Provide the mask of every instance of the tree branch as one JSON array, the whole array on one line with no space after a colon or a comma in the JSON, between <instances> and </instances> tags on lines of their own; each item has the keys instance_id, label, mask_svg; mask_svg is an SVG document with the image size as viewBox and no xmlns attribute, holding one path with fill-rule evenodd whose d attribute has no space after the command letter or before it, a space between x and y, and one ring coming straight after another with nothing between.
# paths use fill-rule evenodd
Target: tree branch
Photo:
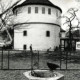
<instances>
[{"instance_id":1,"label":"tree branch","mask_svg":"<svg viewBox=\"0 0 80 80\"><path fill-rule=\"evenodd\" d=\"M21 0L19 0L16 2L10 7L0 14L0 16L1 18L3 14L4 14L11 9L18 4Z\"/></svg>"}]
</instances>

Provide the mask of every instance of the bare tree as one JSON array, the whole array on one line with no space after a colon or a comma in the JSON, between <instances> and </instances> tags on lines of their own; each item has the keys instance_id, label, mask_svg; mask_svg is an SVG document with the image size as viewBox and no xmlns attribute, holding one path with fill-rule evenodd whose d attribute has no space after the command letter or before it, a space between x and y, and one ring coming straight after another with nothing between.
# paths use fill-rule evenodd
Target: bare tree
<instances>
[{"instance_id":1,"label":"bare tree","mask_svg":"<svg viewBox=\"0 0 80 80\"><path fill-rule=\"evenodd\" d=\"M3 48L3 46L7 46L11 44L12 42L12 38L8 30L11 28L13 28L13 17L12 8L18 4L21 0L19 0L12 4L12 0L9 1L6 8L5 9L5 4L1 1L3 0L0 0L0 11L1 9L0 16L0 30L1 32L6 31L7 35L7 36L9 39L9 41L4 40L2 45L2 43L1 43Z\"/></svg>"},{"instance_id":2,"label":"bare tree","mask_svg":"<svg viewBox=\"0 0 80 80\"><path fill-rule=\"evenodd\" d=\"M59 18L65 18L65 22L62 24L64 25L68 24L67 25L66 27L70 28L68 29L69 35L70 38L71 36L71 31L72 31L77 28L79 28L80 23L78 18L76 14L78 11L79 10L75 8L71 8L67 11L67 15L64 15ZM76 25L74 27L74 21L77 21L75 23Z\"/></svg>"},{"instance_id":3,"label":"bare tree","mask_svg":"<svg viewBox=\"0 0 80 80\"><path fill-rule=\"evenodd\" d=\"M65 18L65 23L64 21L63 25L67 24L66 28L67 26L68 28L69 38L68 43L69 41L68 45L69 43L68 47L71 51L72 49L72 40L73 38L72 31L76 29L77 28L79 28L80 23L78 18L77 15L78 9L74 8L70 8L67 12L67 14L60 17L61 18ZM76 25L74 25L75 22Z\"/></svg>"}]
</instances>

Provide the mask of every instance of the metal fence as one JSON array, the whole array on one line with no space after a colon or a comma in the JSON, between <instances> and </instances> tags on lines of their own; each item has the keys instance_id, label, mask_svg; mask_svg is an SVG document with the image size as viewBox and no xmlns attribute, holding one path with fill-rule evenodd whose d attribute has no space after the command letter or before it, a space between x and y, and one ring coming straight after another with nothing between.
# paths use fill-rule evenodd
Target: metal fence
<instances>
[{"instance_id":1,"label":"metal fence","mask_svg":"<svg viewBox=\"0 0 80 80\"><path fill-rule=\"evenodd\" d=\"M54 52L50 52L44 51L46 52L38 51L33 51L33 56L32 53L29 51L14 50L5 50L1 49L0 52L0 69L3 70L7 69L8 70L31 70L32 68L35 69L49 69L47 65L47 62L51 62L56 64L60 66L61 67L57 69L80 69L80 56L79 52L70 52L66 51L62 52L58 51Z\"/></svg>"}]
</instances>

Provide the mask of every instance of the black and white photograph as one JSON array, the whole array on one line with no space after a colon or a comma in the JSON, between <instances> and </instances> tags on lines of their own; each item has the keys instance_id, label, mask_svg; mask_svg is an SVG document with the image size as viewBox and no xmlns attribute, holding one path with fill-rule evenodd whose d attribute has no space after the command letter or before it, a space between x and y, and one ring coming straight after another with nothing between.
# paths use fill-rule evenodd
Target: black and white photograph
<instances>
[{"instance_id":1,"label":"black and white photograph","mask_svg":"<svg viewBox=\"0 0 80 80\"><path fill-rule=\"evenodd\" d=\"M80 80L80 0L0 0L0 80Z\"/></svg>"}]
</instances>

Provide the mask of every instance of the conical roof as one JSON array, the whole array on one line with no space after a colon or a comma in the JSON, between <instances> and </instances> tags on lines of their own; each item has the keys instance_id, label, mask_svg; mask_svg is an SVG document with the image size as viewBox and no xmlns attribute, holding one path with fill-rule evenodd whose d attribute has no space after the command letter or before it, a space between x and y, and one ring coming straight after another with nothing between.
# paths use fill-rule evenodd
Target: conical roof
<instances>
[{"instance_id":1,"label":"conical roof","mask_svg":"<svg viewBox=\"0 0 80 80\"><path fill-rule=\"evenodd\" d=\"M22 4L15 6L17 7L14 7L13 11L17 8L28 5L36 5L34 4L39 5L45 5L57 8L58 9L62 12L61 8L60 8L57 6L53 4L48 0L28 0L24 1Z\"/></svg>"}]
</instances>

